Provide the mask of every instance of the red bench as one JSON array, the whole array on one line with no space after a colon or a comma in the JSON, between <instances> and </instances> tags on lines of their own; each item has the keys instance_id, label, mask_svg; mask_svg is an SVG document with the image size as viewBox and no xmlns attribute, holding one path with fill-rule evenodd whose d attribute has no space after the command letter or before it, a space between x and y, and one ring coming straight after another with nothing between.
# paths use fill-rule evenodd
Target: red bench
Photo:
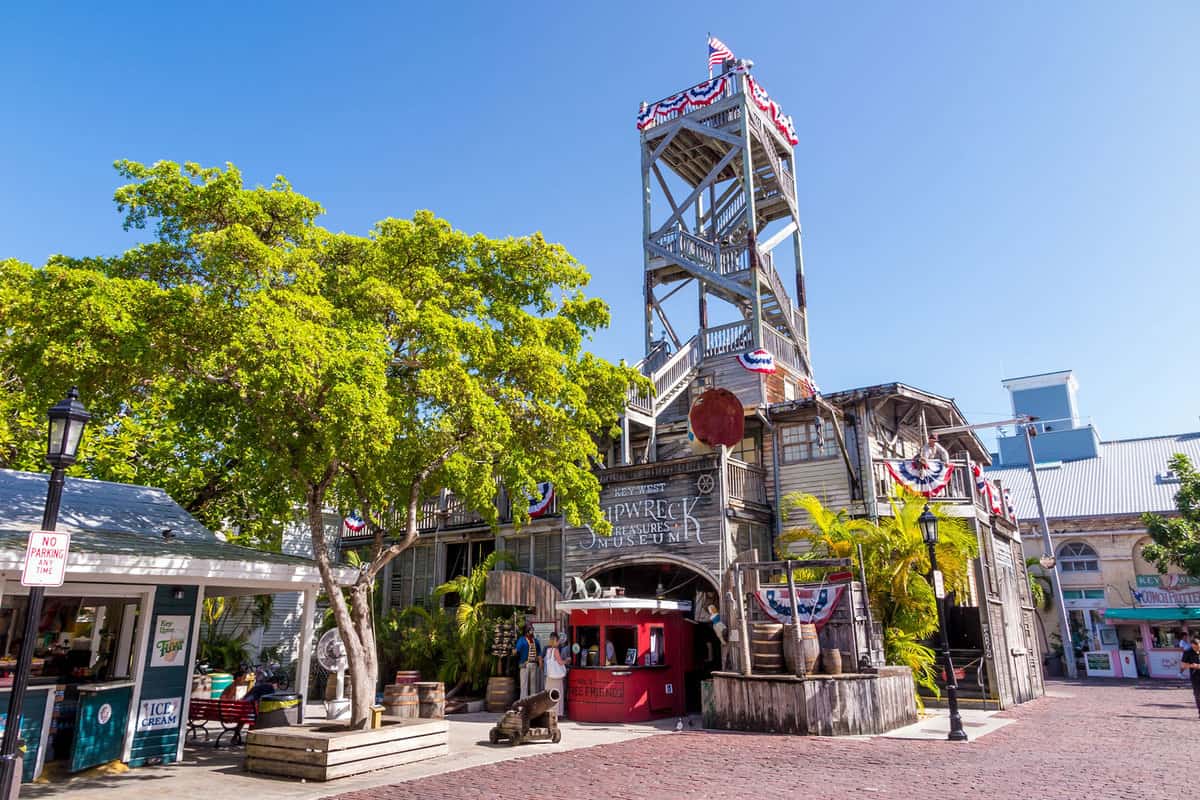
<instances>
[{"instance_id":1,"label":"red bench","mask_svg":"<svg viewBox=\"0 0 1200 800\"><path fill-rule=\"evenodd\" d=\"M199 732L203 732L207 741L209 733L205 726L206 722L218 722L222 728L215 741L214 747L220 747L221 738L228 733L232 734L231 743L235 745L242 744L242 727L253 727L257 716L257 703L249 700L224 700L193 698L189 702L188 721L189 734L195 739Z\"/></svg>"}]
</instances>

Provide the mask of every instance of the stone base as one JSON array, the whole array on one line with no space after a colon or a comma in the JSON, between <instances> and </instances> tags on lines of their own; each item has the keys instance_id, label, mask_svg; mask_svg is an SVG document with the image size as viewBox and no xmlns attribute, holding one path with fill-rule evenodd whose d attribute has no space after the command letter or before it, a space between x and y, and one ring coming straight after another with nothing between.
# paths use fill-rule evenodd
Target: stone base
<instances>
[{"instance_id":1,"label":"stone base","mask_svg":"<svg viewBox=\"0 0 1200 800\"><path fill-rule=\"evenodd\" d=\"M802 678L788 675L744 675L717 671L712 678L713 727L727 730L816 735L864 735L879 734L918 721L911 670L905 667L884 667L876 674L813 675Z\"/></svg>"}]
</instances>

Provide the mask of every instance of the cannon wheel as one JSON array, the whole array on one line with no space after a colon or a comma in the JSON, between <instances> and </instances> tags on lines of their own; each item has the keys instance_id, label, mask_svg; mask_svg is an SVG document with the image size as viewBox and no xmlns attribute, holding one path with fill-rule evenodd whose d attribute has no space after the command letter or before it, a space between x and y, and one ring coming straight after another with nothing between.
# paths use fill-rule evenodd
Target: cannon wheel
<instances>
[{"instance_id":1,"label":"cannon wheel","mask_svg":"<svg viewBox=\"0 0 1200 800\"><path fill-rule=\"evenodd\" d=\"M561 732L557 729L553 732L551 740L553 744L558 744L561 740Z\"/></svg>"},{"instance_id":2,"label":"cannon wheel","mask_svg":"<svg viewBox=\"0 0 1200 800\"><path fill-rule=\"evenodd\" d=\"M494 745L499 743L499 734L496 729L492 729L489 733L489 739L490 743Z\"/></svg>"},{"instance_id":3,"label":"cannon wheel","mask_svg":"<svg viewBox=\"0 0 1200 800\"><path fill-rule=\"evenodd\" d=\"M519 734L510 734L507 740L507 742L510 746L514 746L520 744L523 738L523 736Z\"/></svg>"}]
</instances>

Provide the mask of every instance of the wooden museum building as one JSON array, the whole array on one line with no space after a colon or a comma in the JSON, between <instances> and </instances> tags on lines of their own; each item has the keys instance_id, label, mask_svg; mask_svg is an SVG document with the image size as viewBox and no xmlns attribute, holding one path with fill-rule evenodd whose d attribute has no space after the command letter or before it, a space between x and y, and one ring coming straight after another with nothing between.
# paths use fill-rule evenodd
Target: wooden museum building
<instances>
[{"instance_id":1,"label":"wooden museum building","mask_svg":"<svg viewBox=\"0 0 1200 800\"><path fill-rule=\"evenodd\" d=\"M613 529L610 537L564 524L549 484L529 509L533 521L517 530L512 524L512 497L498 492L499 530L449 493L426 500L420 543L401 554L385 574L389 605L429 604L434 586L470 569L494 549L512 553L514 565L491 576L488 602L527 607L539 624L566 633L574 646L567 695L568 714L581 719L619 721L679 714L702 707L701 684L717 674L756 672L746 662L753 625L787 618L789 604L818 622L821 647L841 652L843 673L881 672L883 657L879 627L871 621L861 574L843 567L815 585L786 587L777 544L783 531L805 520L783 518L784 496L803 491L852 516L876 519L891 513L889 499L924 444L928 432L967 423L952 400L899 382L822 394L811 368L795 155L796 130L746 62L727 61L718 75L642 108L637 118L641 147L645 356L637 366L655 384L654 396L630 395L618 438L607 442L600 504ZM969 431L942 434L938 475L928 492L945 513L964 519L979 541L968 592L952 596L949 626L963 701L1001 709L1038 696L1043 689L1032 605L1018 530L1003 501L1003 487L975 476L991 459L978 437Z\"/></svg>"}]
</instances>

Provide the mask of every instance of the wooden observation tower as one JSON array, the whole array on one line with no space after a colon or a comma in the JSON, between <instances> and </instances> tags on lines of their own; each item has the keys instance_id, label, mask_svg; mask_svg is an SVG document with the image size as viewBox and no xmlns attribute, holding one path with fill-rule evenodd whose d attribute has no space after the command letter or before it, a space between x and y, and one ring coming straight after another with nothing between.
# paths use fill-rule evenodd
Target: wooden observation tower
<instances>
[{"instance_id":1,"label":"wooden observation tower","mask_svg":"<svg viewBox=\"0 0 1200 800\"><path fill-rule=\"evenodd\" d=\"M643 198L645 356L640 368L655 381L656 397L631 397L626 420L653 428L664 412L699 376L704 384L733 390L747 407L809 396L814 392L807 333L800 222L797 203L794 146L798 142L793 124L750 72L750 63L729 60L718 75L653 104L643 104L639 117ZM775 374L761 375L739 368L737 356L773 361ZM682 305L677 293L694 284L698 303ZM654 336L655 320L663 327L663 338Z\"/></svg>"}]
</instances>

